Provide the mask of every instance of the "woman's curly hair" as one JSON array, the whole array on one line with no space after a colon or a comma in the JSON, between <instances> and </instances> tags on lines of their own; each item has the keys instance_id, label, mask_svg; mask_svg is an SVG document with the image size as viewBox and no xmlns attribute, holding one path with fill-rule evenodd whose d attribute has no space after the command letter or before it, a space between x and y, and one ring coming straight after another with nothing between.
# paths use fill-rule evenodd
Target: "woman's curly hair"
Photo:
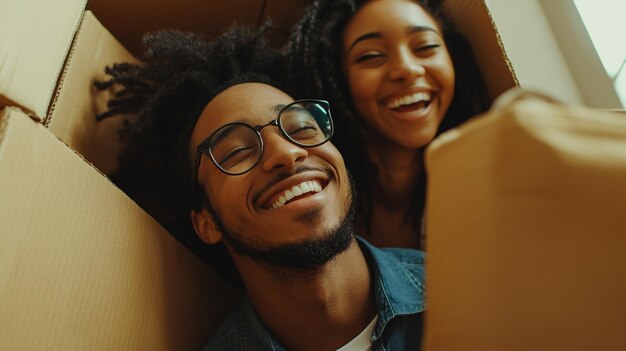
<instances>
[{"instance_id":1,"label":"woman's curly hair","mask_svg":"<svg viewBox=\"0 0 626 351\"><path fill-rule=\"evenodd\" d=\"M316 0L306 9L303 17L295 26L286 49L288 60L288 70L294 74L295 80L301 82L299 94L324 98L333 103L336 129L333 142L343 154L348 168L354 176L363 217L367 226L371 215L371 189L377 173L375 167L367 156L365 130L352 101L350 91L341 69L341 47L343 32L348 22L368 0ZM432 16L439 23L456 72L456 81L453 101L439 129L437 134L459 125L475 115L487 110L490 103L484 83L468 43L455 29L444 13L443 0L413 0ZM411 220L417 230L421 232L422 220L426 189L426 175L424 172L419 178L410 212L406 214L406 221Z\"/></svg>"},{"instance_id":2,"label":"woman's curly hair","mask_svg":"<svg viewBox=\"0 0 626 351\"><path fill-rule=\"evenodd\" d=\"M179 240L234 284L240 285L239 277L224 247L204 244L196 235L190 221L189 211L208 205L204 191L194 183L192 155L189 143L195 124L207 103L228 87L245 82L263 82L279 87L284 65L278 51L270 46L264 35L271 24L267 23L260 28L233 25L219 37L209 40L198 34L175 31L160 31L146 35L143 40L145 51L141 64L121 63L105 68L110 80L95 83L97 88L103 90L114 88L117 92L108 103L108 110L96 117L100 120L123 114L138 114L133 123L127 123L119 133L126 145L119 158L119 167L110 178Z\"/></svg>"}]
</instances>

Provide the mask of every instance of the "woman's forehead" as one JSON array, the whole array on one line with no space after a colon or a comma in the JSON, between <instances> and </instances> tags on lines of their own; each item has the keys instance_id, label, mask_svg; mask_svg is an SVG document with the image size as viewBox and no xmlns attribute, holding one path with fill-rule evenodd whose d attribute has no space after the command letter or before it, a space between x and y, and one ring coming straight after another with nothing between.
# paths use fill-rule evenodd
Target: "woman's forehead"
<instances>
[{"instance_id":1,"label":"woman's forehead","mask_svg":"<svg viewBox=\"0 0 626 351\"><path fill-rule=\"evenodd\" d=\"M371 1L362 6L351 19L346 28L346 35L357 36L369 31L380 32L384 32L391 27L400 28L404 29L413 26L427 26L439 30L437 21L419 4L410 0L380 0L378 1Z\"/></svg>"}]
</instances>

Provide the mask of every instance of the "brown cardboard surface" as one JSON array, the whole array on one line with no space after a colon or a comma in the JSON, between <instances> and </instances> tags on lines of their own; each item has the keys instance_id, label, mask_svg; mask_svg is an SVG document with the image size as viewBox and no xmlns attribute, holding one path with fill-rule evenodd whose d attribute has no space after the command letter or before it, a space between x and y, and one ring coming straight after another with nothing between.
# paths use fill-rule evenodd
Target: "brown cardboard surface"
<instances>
[{"instance_id":1,"label":"brown cardboard surface","mask_svg":"<svg viewBox=\"0 0 626 351\"><path fill-rule=\"evenodd\" d=\"M25 97L39 99L35 105L19 97L0 93L0 99L4 105L20 106L41 118L54 134L77 151L104 173L110 174L117 163L117 155L121 147L116 131L123 122L123 118L113 118L100 123L95 122L94 116L105 109L110 93L96 92L92 85L94 79L104 78L103 70L106 65L116 62L137 61L108 31L90 11L85 11L85 17L76 31L76 21L81 15L64 10L65 16L57 16L56 26L47 31L29 30L12 37L13 41L25 42L28 49L23 52L10 45L12 54L18 52L24 66L14 74L15 79L4 79L12 84L19 82L14 90ZM149 5L141 1L133 2L90 0L89 5L120 37L124 44L136 47L141 36L148 31L169 27L198 31L211 35L216 34L235 19L245 23L257 23L266 17L273 17L278 36L286 36L290 27L299 17L309 0L294 1L272 0L263 3L259 0L242 0L241 7L214 2L198 3L177 3L169 0ZM499 39L484 1L449 0L447 9L451 17L472 45L492 98L516 84L516 79ZM33 53L31 49L39 47L43 43L57 49L56 55L46 55L57 59L41 60L41 55ZM48 7L36 3L31 5L36 15L48 14ZM16 4L9 9L26 11L29 6ZM59 31L56 37L46 36L42 33ZM75 12L82 10L84 3L80 2ZM51 102L51 94L56 83L57 88ZM43 88L47 94L38 93ZM71 51L66 55L71 42Z\"/></svg>"},{"instance_id":2,"label":"brown cardboard surface","mask_svg":"<svg viewBox=\"0 0 626 351\"><path fill-rule=\"evenodd\" d=\"M446 0L445 6L446 12L457 28L468 41L471 46L484 79L491 98L493 99L505 91L519 84L510 61L507 56L499 34L487 6L484 1L468 0Z\"/></svg>"},{"instance_id":3,"label":"brown cardboard surface","mask_svg":"<svg viewBox=\"0 0 626 351\"><path fill-rule=\"evenodd\" d=\"M273 42L282 44L287 42L293 26L302 16L306 7L312 3L312 0L266 0L262 17L265 19L269 18L275 24L273 29L269 34Z\"/></svg>"},{"instance_id":4,"label":"brown cardboard surface","mask_svg":"<svg viewBox=\"0 0 626 351\"><path fill-rule=\"evenodd\" d=\"M132 53L137 56L141 54L141 39L145 33L163 29L177 29L215 35L223 30L235 20L243 23L255 25L259 23L261 17L264 0L205 1L191 0L161 0L157 1L143 0L126 1L122 0L89 0L88 7L123 45Z\"/></svg>"},{"instance_id":5,"label":"brown cardboard surface","mask_svg":"<svg viewBox=\"0 0 626 351\"><path fill-rule=\"evenodd\" d=\"M427 281L428 311L425 316L426 330L424 350L625 350L626 342L623 334L626 323L626 257L623 253L626 241L626 120L619 114L582 108L558 107L539 101L529 100L504 108L500 114L488 114L440 136L428 149L426 159L429 176L427 223L428 274Z\"/></svg>"},{"instance_id":6,"label":"brown cardboard surface","mask_svg":"<svg viewBox=\"0 0 626 351\"><path fill-rule=\"evenodd\" d=\"M71 45L74 33L80 22L85 4L87 0L29 0L27 1L2 1L0 13L0 108L7 105L20 106L43 121L46 116L59 74Z\"/></svg>"},{"instance_id":7,"label":"brown cardboard surface","mask_svg":"<svg viewBox=\"0 0 626 351\"><path fill-rule=\"evenodd\" d=\"M120 62L138 62L135 58L106 30L90 11L86 11L76 37L62 75L57 92L46 123L51 131L105 174L109 174L115 169L118 154L122 147L118 134L123 122L123 118L112 118L99 122L95 121L96 115L106 110L106 103L113 93L99 91L93 87L94 80L107 80L104 71L105 66Z\"/></svg>"},{"instance_id":8,"label":"brown cardboard surface","mask_svg":"<svg viewBox=\"0 0 626 351\"><path fill-rule=\"evenodd\" d=\"M136 55L140 54L140 38L144 33L164 28L176 28L204 33L215 36L234 20L244 23L255 24L261 23L267 17L271 18L275 26L272 36L279 42L286 40L292 25L298 20L304 9L313 0L242 0L228 3L220 2L196 2L188 0L181 1L169 0L159 1L158 6L146 0L128 2L121 0L90 0L88 6L121 43ZM468 39L473 49L482 72L485 77L490 94L492 98L518 84L516 77L490 13L484 0L446 0L446 10L457 27Z\"/></svg>"},{"instance_id":9,"label":"brown cardboard surface","mask_svg":"<svg viewBox=\"0 0 626 351\"><path fill-rule=\"evenodd\" d=\"M32 121L18 109L8 108L0 112L0 311L0 350L188 350L199 349L209 337L237 296L209 270L105 178L39 124Z\"/></svg>"}]
</instances>

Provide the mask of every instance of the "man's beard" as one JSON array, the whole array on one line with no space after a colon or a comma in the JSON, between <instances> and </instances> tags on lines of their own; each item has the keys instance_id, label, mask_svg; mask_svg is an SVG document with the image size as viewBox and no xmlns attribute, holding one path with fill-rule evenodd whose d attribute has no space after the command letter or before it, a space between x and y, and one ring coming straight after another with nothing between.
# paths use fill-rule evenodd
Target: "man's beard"
<instances>
[{"instance_id":1,"label":"man's beard","mask_svg":"<svg viewBox=\"0 0 626 351\"><path fill-rule=\"evenodd\" d=\"M311 271L324 265L349 248L355 238L354 229L354 220L356 209L356 204L354 184L352 177L348 175L350 183L350 192L345 211L345 215L336 226L313 238L308 238L295 242L275 246L268 248L260 248L241 239L248 236L244 233L235 233L227 229L219 216L211 209L218 230L222 233L224 242L238 253L259 262L268 264L276 268ZM319 210L302 215L299 220L313 224L319 220Z\"/></svg>"}]
</instances>

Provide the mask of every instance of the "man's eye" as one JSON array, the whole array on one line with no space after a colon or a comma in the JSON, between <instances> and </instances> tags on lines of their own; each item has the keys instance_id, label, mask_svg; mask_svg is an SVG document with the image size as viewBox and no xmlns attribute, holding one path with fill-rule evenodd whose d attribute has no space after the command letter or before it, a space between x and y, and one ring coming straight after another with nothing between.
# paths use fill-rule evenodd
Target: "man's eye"
<instances>
[{"instance_id":1,"label":"man's eye","mask_svg":"<svg viewBox=\"0 0 626 351\"><path fill-rule=\"evenodd\" d=\"M313 125L308 124L306 125L301 125L296 127L292 127L288 133L291 136L295 136L301 134L316 132L319 131L317 127Z\"/></svg>"},{"instance_id":2,"label":"man's eye","mask_svg":"<svg viewBox=\"0 0 626 351\"><path fill-rule=\"evenodd\" d=\"M289 136L293 139L299 141L309 141L314 139L316 140L322 137L323 133L320 130L317 125L309 124L304 124L292 127L288 132Z\"/></svg>"},{"instance_id":3,"label":"man's eye","mask_svg":"<svg viewBox=\"0 0 626 351\"><path fill-rule=\"evenodd\" d=\"M236 164L244 160L252 153L254 148L249 146L243 145L234 148L227 153L222 157L220 161L220 165L232 164Z\"/></svg>"}]
</instances>

